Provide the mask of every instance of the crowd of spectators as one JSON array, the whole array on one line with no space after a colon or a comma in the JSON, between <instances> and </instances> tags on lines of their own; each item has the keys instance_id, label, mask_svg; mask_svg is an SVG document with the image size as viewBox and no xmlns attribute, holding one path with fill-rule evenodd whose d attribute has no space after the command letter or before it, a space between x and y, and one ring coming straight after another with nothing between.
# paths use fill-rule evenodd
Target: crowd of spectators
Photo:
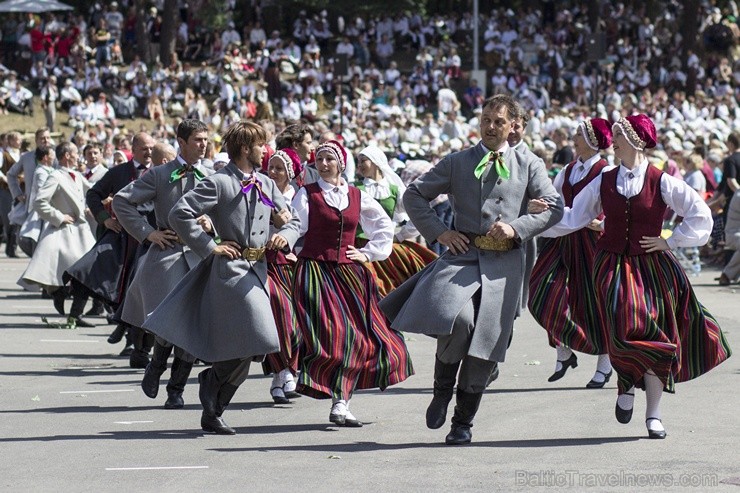
<instances>
[{"instance_id":1,"label":"crowd of spectators","mask_svg":"<svg viewBox=\"0 0 740 493\"><path fill-rule=\"evenodd\" d=\"M486 95L503 91L514 94L531 113L524 138L550 164L558 151L558 131L567 137L583 117L600 116L613 120L636 111L648 113L660 127L664 153L701 148L706 158L726 154L725 139L740 123L740 59L737 55L737 9L734 2L723 2L724 11L705 0L701 7L700 23L701 49L681 57L682 35L679 26L684 2L668 0L657 18L649 17L645 2L603 3L598 29L604 33L606 50L597 63L589 60L586 47L590 35L587 1L542 2L544 8L495 9L480 16L481 59L486 75L479 80L469 78L474 20L470 12L423 17L418 13L351 18L301 10L284 30L267 33L259 22L228 21L222 30L206 30L185 2L180 4L176 50L172 62L165 67L159 60L163 12L155 6L147 13L148 61L135 54L137 13L130 2L97 4L89 12L47 13L40 16L5 16L2 21L3 83L0 92L0 111L33 112L33 94L46 113L49 126L65 125L110 143L127 118L142 117L152 120L149 130L158 138L171 140L176 119L190 116L208 123L216 137L233 121L243 118L273 122L277 129L300 119L341 135L351 150L375 142L391 154L431 159L477 140L477 113ZM48 108L57 106L67 113L49 116Z\"/></svg>"}]
</instances>

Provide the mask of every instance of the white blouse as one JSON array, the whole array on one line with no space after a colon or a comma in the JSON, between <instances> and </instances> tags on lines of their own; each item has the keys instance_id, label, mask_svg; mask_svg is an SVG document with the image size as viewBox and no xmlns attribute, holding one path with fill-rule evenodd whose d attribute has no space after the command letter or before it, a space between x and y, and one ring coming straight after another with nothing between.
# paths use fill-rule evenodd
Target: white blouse
<instances>
[{"instance_id":1,"label":"white blouse","mask_svg":"<svg viewBox=\"0 0 740 493\"><path fill-rule=\"evenodd\" d=\"M562 198L563 194L562 190L564 183L566 169L572 166L574 167L569 180L570 185L574 185L587 176L594 164L601 160L601 155L598 153L581 163L580 159L573 163L569 164L560 171L555 177L553 181L553 185L561 196ZM607 165L602 171L602 173L610 170L615 167L612 165Z\"/></svg>"},{"instance_id":2,"label":"white blouse","mask_svg":"<svg viewBox=\"0 0 740 493\"><path fill-rule=\"evenodd\" d=\"M674 230L672 235L667 241L669 248L702 246L708 241L713 225L710 209L695 190L682 181L663 172L660 183L661 197L668 206L684 219ZM603 174L597 177L576 196L572 208L566 207L562 221L542 234L546 238L562 236L585 227L591 220L602 212L600 190ZM616 182L617 191L627 199L639 194L643 187L647 168L649 164L647 160L632 170L620 165ZM608 229L609 220L607 216L605 225Z\"/></svg>"},{"instance_id":3,"label":"white blouse","mask_svg":"<svg viewBox=\"0 0 740 493\"><path fill-rule=\"evenodd\" d=\"M395 238L400 242L407 240L415 239L420 234L411 221L405 210L403 202L403 191L399 189L392 220L397 225L403 224L395 235ZM370 178L363 178L363 184L368 195L377 200L382 200L391 196L390 183L383 177L378 182Z\"/></svg>"},{"instance_id":4,"label":"white blouse","mask_svg":"<svg viewBox=\"0 0 740 493\"><path fill-rule=\"evenodd\" d=\"M368 238L368 243L358 250L366 255L370 261L377 261L386 259L392 252L394 225L391 219L376 200L367 193L360 191L361 202L360 207L360 225ZM349 205L348 191L349 187L344 180L337 186L330 184L320 178L317 182L321 189L322 194L327 204L340 210L346 209ZM305 188L301 188L291 202L300 223L299 233L302 237L307 232L309 224L309 204L308 195Z\"/></svg>"}]
</instances>

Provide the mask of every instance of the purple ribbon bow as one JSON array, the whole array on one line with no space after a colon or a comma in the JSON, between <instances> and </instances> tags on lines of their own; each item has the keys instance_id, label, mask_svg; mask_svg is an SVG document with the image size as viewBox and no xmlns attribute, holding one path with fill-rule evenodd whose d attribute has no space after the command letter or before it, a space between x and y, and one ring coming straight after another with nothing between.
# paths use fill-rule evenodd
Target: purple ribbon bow
<instances>
[{"instance_id":1,"label":"purple ribbon bow","mask_svg":"<svg viewBox=\"0 0 740 493\"><path fill-rule=\"evenodd\" d=\"M241 180L242 190L242 194L248 195L251 190L254 189L257 191L257 199L265 205L271 208L275 208L275 205L270 199L263 191L261 182L257 179L255 175L251 175L247 180Z\"/></svg>"}]
</instances>

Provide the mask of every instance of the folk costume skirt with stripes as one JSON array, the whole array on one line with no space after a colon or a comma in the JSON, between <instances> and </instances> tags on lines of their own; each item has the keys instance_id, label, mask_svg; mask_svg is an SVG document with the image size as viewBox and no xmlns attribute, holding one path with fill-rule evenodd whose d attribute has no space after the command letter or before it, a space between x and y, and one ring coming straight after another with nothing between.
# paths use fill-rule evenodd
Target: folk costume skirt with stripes
<instances>
[{"instance_id":1,"label":"folk costume skirt with stripes","mask_svg":"<svg viewBox=\"0 0 740 493\"><path fill-rule=\"evenodd\" d=\"M561 344L579 352L596 355L606 353L608 332L599 317L595 288L592 280L593 262L600 233L587 229L583 229L565 236L548 240L537 259L531 276L528 307L536 320L547 332L550 345L556 347Z\"/></svg>"},{"instance_id":2,"label":"folk costume skirt with stripes","mask_svg":"<svg viewBox=\"0 0 740 493\"><path fill-rule=\"evenodd\" d=\"M378 306L378 293L373 277L364 265L356 263L340 264L300 258L296 266L293 297L297 317L302 336L301 369L297 387L298 392L316 398L350 399L355 389L385 388L404 380L414 373L403 335L393 330Z\"/></svg>"},{"instance_id":3,"label":"folk costume skirt with stripes","mask_svg":"<svg viewBox=\"0 0 740 493\"><path fill-rule=\"evenodd\" d=\"M675 383L687 381L707 372L727 359L732 352L716 320L697 299L686 274L671 251L662 251L633 256L627 256L601 251L595 256L593 278L602 319L610 331L608 350L611 362L618 374L618 392L623 393L633 386L644 388L643 375L650 369L663 381L665 391L674 392Z\"/></svg>"},{"instance_id":4,"label":"folk costume skirt with stripes","mask_svg":"<svg viewBox=\"0 0 740 493\"><path fill-rule=\"evenodd\" d=\"M421 270L429 263L436 259L437 255L432 251L416 242L405 241L401 243L393 243L393 249L389 257L385 260L367 263L366 266L375 278L380 296L384 297L412 276Z\"/></svg>"},{"instance_id":5,"label":"folk costume skirt with stripes","mask_svg":"<svg viewBox=\"0 0 740 493\"><path fill-rule=\"evenodd\" d=\"M268 274L267 286L272 310L277 328L280 342L280 352L266 355L263 365L263 371L267 375L288 369L295 375L298 370L301 335L292 301L292 295L294 264L280 264L268 262L267 270Z\"/></svg>"}]
</instances>

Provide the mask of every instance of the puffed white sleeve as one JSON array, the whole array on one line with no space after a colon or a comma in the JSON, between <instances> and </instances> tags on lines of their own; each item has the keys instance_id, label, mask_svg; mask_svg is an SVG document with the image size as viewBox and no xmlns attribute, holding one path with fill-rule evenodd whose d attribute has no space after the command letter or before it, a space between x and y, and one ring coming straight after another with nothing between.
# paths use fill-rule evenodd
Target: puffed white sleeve
<instances>
[{"instance_id":1,"label":"puffed white sleeve","mask_svg":"<svg viewBox=\"0 0 740 493\"><path fill-rule=\"evenodd\" d=\"M294 210L294 214L298 217L300 224L298 233L300 237L304 236L308 229L309 209L309 205L308 196L305 188L300 188L293 199L291 204Z\"/></svg>"},{"instance_id":2,"label":"puffed white sleeve","mask_svg":"<svg viewBox=\"0 0 740 493\"><path fill-rule=\"evenodd\" d=\"M368 236L368 243L358 250L367 256L370 261L377 261L386 259L391 254L394 234L394 224L392 220L386 213L378 202L365 192L361 191L360 195L361 199L361 206L360 225L363 231Z\"/></svg>"},{"instance_id":3,"label":"puffed white sleeve","mask_svg":"<svg viewBox=\"0 0 740 493\"><path fill-rule=\"evenodd\" d=\"M683 217L682 221L674 230L671 237L666 240L670 248L702 246L708 242L713 226L713 221L709 207L696 191L685 182L663 173L661 180L661 195L665 203L679 215Z\"/></svg>"},{"instance_id":4,"label":"puffed white sleeve","mask_svg":"<svg viewBox=\"0 0 740 493\"><path fill-rule=\"evenodd\" d=\"M566 235L582 228L589 224L591 220L599 215L602 211L600 192L602 177L600 174L594 179L580 192L575 197L573 203L573 207L565 207L563 217L559 223L544 232L540 236L552 238Z\"/></svg>"},{"instance_id":5,"label":"puffed white sleeve","mask_svg":"<svg viewBox=\"0 0 740 493\"><path fill-rule=\"evenodd\" d=\"M396 224L401 224L400 230L395 235L396 239L401 242L414 239L420 235L420 233L411 221L405 209L403 202L403 193L399 191L399 195L397 198L393 219Z\"/></svg>"}]
</instances>

